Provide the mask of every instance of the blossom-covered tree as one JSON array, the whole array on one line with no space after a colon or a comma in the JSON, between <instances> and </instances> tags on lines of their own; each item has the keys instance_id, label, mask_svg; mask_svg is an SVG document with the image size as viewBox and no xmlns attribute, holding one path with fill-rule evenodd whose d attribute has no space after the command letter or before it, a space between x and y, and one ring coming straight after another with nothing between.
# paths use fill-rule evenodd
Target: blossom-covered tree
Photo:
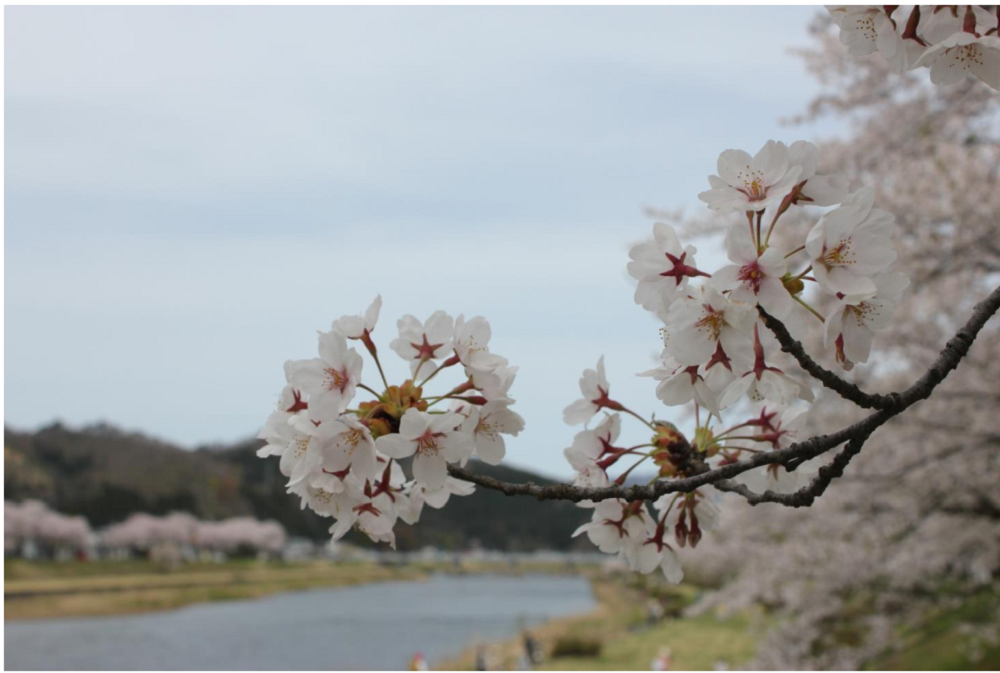
<instances>
[{"instance_id":1,"label":"blossom-covered tree","mask_svg":"<svg viewBox=\"0 0 1000 673\"><path fill-rule=\"evenodd\" d=\"M92 531L85 518L77 516L68 516L51 510L42 502L35 500L27 500L20 503L4 501L4 521L5 553L17 553L27 543L33 544L43 553L55 555L61 552L80 552L88 550L92 543Z\"/></svg>"},{"instance_id":2,"label":"blossom-covered tree","mask_svg":"<svg viewBox=\"0 0 1000 673\"><path fill-rule=\"evenodd\" d=\"M174 512L162 517L137 512L121 522L107 527L99 533L102 546L111 549L123 549L147 553L161 546L185 547L230 553L239 550L250 550L269 553L279 553L286 543L285 529L276 521L260 521L246 516L217 521L201 521L184 512Z\"/></svg>"},{"instance_id":3,"label":"blossom-covered tree","mask_svg":"<svg viewBox=\"0 0 1000 673\"><path fill-rule=\"evenodd\" d=\"M912 625L957 596L983 594L1000 573L1000 462L1000 423L995 412L1000 401L1000 327L988 324L958 370L915 410L879 429L834 487L809 510L739 506L738 498L726 503L717 536L701 547L690 563L728 579L726 585L703 602L699 609L767 604L781 616L780 626L764 641L755 665L767 668L856 669L893 647L905 625ZM846 52L837 37L844 27L817 20L814 30L817 46L803 54L812 73L825 86L801 120L832 114L852 118L854 125L848 138L820 146L825 167L874 186L877 206L897 216L896 268L907 271L909 287L897 276L876 277L877 290L870 298L828 297L818 307L827 317L823 336L815 332L803 345L827 351L836 360L871 364L851 370L854 383L879 392L895 390L934 366L941 345L966 319L975 302L997 285L1000 259L1000 96L971 77L951 86L927 86L925 71L900 76L879 53L857 58ZM824 390L809 417L808 434L831 432L864 414L838 403L837 392ZM718 224L699 218L682 229L704 231ZM806 219L789 226L805 232L811 224ZM924 8L923 16L935 16L935 8Z\"/></svg>"},{"instance_id":4,"label":"blossom-covered tree","mask_svg":"<svg viewBox=\"0 0 1000 673\"><path fill-rule=\"evenodd\" d=\"M660 570L670 583L682 578L679 549L698 547L704 533L721 525L718 493L733 493L751 504L772 503L792 508L814 505L864 448L900 415L916 427L927 416L909 410L930 396L969 354L975 339L1000 307L1000 291L988 267L953 272L957 244L969 235L954 200L925 203L918 177L893 161L893 151L853 162L844 147L769 140L756 152L723 150L701 197L712 215L700 233L721 228L728 263L717 269L702 267L671 224L656 222L651 241L633 247L627 268L637 285L634 301L661 321L662 353L657 367L643 374L656 379L655 395L665 406L691 409L693 424L688 431L617 400L603 357L580 380L580 397L563 412L567 424L584 426L564 453L577 474L570 485L506 484L463 468L472 455L493 463L502 458L503 434L515 435L524 427L509 395L517 369L489 350L490 326L482 317L454 320L440 310L424 321L405 315L389 347L409 364L411 376L400 383L386 380L375 341L381 297L362 316L342 317L318 337L318 358L285 363L287 385L261 436L267 443L260 456L278 456L290 490L319 515L333 518L333 539L356 527L376 541L393 542L396 522L416 523L424 503L439 507L451 495L467 495L470 483L516 495L570 500L592 510L591 520L576 532L641 573ZM934 84L956 83L965 93L953 111L939 111L946 135L968 131L973 100L988 108L997 82L996 11L976 8L829 7L850 54L878 60L859 67L881 75L884 89L905 81L906 96L880 99L883 106L903 106L871 122L883 135L866 150L896 138L895 152L936 151L900 122L933 109L937 90L908 72L928 67ZM948 168L937 180L952 181L952 164L969 193L996 182L996 159L972 145L962 157L956 147L917 156ZM946 312L926 314L914 302L927 302L921 289L927 266L936 267L957 292ZM871 358L883 338L914 319L930 324L889 358ZM869 101L852 83L820 104L856 108ZM973 213L988 228L977 235L977 244L996 249L996 207ZM377 368L379 383L363 382L363 356L350 342L359 341ZM459 372L458 381L429 396L429 386L440 373ZM648 485L625 485L640 465L656 471ZM827 392L822 411L811 404L824 388ZM933 218L926 235L913 225ZM995 183L991 195L976 197L995 206ZM889 190L908 194L908 200L888 197ZM626 422L636 441L623 441Z\"/></svg>"}]
</instances>

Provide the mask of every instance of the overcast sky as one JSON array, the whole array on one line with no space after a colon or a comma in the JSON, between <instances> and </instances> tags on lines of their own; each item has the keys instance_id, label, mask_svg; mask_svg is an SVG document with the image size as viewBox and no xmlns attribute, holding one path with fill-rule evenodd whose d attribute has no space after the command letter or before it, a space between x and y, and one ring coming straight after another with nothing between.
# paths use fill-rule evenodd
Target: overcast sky
<instances>
[{"instance_id":1,"label":"overcast sky","mask_svg":"<svg viewBox=\"0 0 1000 673\"><path fill-rule=\"evenodd\" d=\"M605 354L614 397L644 412L660 410L651 380L635 378L658 350L657 325L633 301L625 267L628 247L651 230L643 206L694 208L721 149L757 150L767 139L818 139L831 129L782 127L778 118L800 111L816 89L788 48L807 45L812 8L11 8L6 8L5 418L14 428L30 428L59 419L76 426L101 419L190 447L245 438L258 431L283 383L283 360L314 356L316 332L344 313L362 311L379 291L386 302L375 336L395 374L406 371L388 348L398 317L409 312L423 319L435 309L488 317L494 329L493 349L522 368L512 393L528 429L509 444L508 461L556 476L570 472L561 454L574 432L561 422L561 409L577 397L580 372Z\"/></svg>"}]
</instances>

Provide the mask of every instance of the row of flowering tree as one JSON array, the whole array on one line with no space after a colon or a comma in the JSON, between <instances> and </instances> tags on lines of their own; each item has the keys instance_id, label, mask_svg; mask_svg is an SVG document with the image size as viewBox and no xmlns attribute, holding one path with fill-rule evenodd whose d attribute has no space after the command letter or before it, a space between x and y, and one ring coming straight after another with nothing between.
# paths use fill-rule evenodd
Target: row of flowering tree
<instances>
[{"instance_id":1,"label":"row of flowering tree","mask_svg":"<svg viewBox=\"0 0 1000 673\"><path fill-rule=\"evenodd\" d=\"M239 517L216 521L200 521L188 513L176 512L161 517L138 512L125 520L95 532L84 517L63 515L50 509L41 501L27 500L21 503L4 501L4 516L5 554L23 554L28 547L33 548L30 553L53 557L62 554L88 552L98 549L145 554L165 548L200 550L229 554L238 553L256 553L279 554L285 546L288 537L282 525L274 521L262 521L249 517Z\"/></svg>"},{"instance_id":2,"label":"row of flowering tree","mask_svg":"<svg viewBox=\"0 0 1000 673\"><path fill-rule=\"evenodd\" d=\"M386 379L375 334L381 309L381 296L361 315L341 317L319 335L317 357L285 362L286 385L260 436L265 442L259 456L278 456L290 491L318 515L331 518L334 540L356 528L376 541L393 544L396 523L416 524L424 507L444 507L452 496L468 495L476 485L509 494L572 501L592 511L591 521L579 529L603 552L618 555L636 572L660 571L672 583L683 579L679 548L698 546L704 532L719 525L718 492L735 494L752 504L775 503L793 508L811 506L835 482L878 430L931 395L968 354L975 338L1000 307L1000 287L966 287L980 300L922 370L891 393L871 393L859 386L877 334L893 325L910 283L906 268L898 266L896 217L879 202L880 175L821 171L824 158L813 143L767 141L755 154L733 149L722 152L700 198L724 225L724 266L708 269L668 223L655 223L650 241L633 247L626 270L636 280L635 302L661 321L662 354L658 366L642 374L655 380L655 397L664 405L689 411L690 425L681 428L616 397L602 357L580 379L580 397L565 409L564 422L583 427L564 453L575 474L574 483L545 486L505 483L464 469L470 457L495 465L505 456L505 439L524 430L513 396L517 368L491 349L488 321L436 312L425 320L403 315L388 349L409 364L411 376L399 382ZM931 82L944 85L975 78L994 88L1000 85L1000 49L995 8L829 7L852 54L878 54L897 72L929 67ZM862 414L819 434L813 412L817 388L831 391ZM639 466L655 468L656 477L645 485L624 485Z\"/></svg>"},{"instance_id":3,"label":"row of flowering tree","mask_svg":"<svg viewBox=\"0 0 1000 673\"><path fill-rule=\"evenodd\" d=\"M175 512L162 517L141 513L134 514L124 521L110 526L103 530L100 536L101 544L108 549L121 549L143 553L147 553L161 547L185 547L229 554L257 552L277 554L284 548L287 537L282 525L274 521L262 521L249 517L239 517L216 521L201 521L187 513Z\"/></svg>"},{"instance_id":4,"label":"row of flowering tree","mask_svg":"<svg viewBox=\"0 0 1000 673\"><path fill-rule=\"evenodd\" d=\"M93 534L90 526L85 518L78 516L67 516L51 510L42 502L35 500L27 500L21 503L4 501L4 524L5 554L25 553L26 548L32 548L31 553L53 557L69 553L78 553L89 549L93 542Z\"/></svg>"}]
</instances>

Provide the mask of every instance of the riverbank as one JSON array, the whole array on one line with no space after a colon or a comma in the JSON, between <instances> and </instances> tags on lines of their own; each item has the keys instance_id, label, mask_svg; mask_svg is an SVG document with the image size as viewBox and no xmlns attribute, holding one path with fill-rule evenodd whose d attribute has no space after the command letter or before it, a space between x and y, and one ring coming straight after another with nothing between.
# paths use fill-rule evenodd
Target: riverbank
<instances>
[{"instance_id":1,"label":"riverbank","mask_svg":"<svg viewBox=\"0 0 1000 673\"><path fill-rule=\"evenodd\" d=\"M426 578L430 572L425 568L406 566L382 566L367 562L347 563L316 562L300 563L264 562L253 560L186 564L174 569L166 569L146 561L129 561L90 563L30 563L8 559L5 564L4 603L6 620L59 617L108 615L169 610L196 603L255 598L278 593L321 587L347 586L394 580L417 580Z\"/></svg>"},{"instance_id":2,"label":"riverbank","mask_svg":"<svg viewBox=\"0 0 1000 673\"><path fill-rule=\"evenodd\" d=\"M712 670L719 667L736 668L753 657L755 649L755 624L764 622L750 615L722 618L712 615L680 618L680 612L697 598L700 589L690 585L650 587L627 576L611 578L594 574L591 586L599 605L593 612L584 615L554 620L529 630L545 654L543 662L534 666L540 670L649 670L656 657L669 650L672 670ZM441 663L439 669L474 670L478 651L482 649L492 670L516 670L524 651L523 640L519 637L504 642L470 647L458 656ZM651 619L647 611L652 596L657 596L667 611L661 619Z\"/></svg>"},{"instance_id":3,"label":"riverbank","mask_svg":"<svg viewBox=\"0 0 1000 673\"><path fill-rule=\"evenodd\" d=\"M565 573L565 566L538 564L509 565L493 563L381 565L366 561L341 562L319 561L289 563L278 561L232 560L221 563L191 563L169 568L144 560L91 562L28 562L9 558L4 565L4 605L6 620L125 614L169 610L197 603L256 598L279 593L317 588L360 585L388 581L420 581L435 573L461 574L480 573L515 575L526 573Z\"/></svg>"},{"instance_id":4,"label":"riverbank","mask_svg":"<svg viewBox=\"0 0 1000 673\"><path fill-rule=\"evenodd\" d=\"M6 621L5 626L5 666L14 670L405 670L417 654L436 664L474 641L501 641L518 634L518 624L533 624L590 611L595 606L587 580L579 576L433 573L423 581L395 581L288 592L252 600L214 602L146 614L83 618Z\"/></svg>"}]
</instances>

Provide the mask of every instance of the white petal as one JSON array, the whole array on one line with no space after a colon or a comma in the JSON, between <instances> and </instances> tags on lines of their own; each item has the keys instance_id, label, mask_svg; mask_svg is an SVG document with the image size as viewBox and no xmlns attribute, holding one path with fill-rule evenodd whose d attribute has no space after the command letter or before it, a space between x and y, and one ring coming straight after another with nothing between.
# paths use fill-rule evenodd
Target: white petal
<instances>
[{"instance_id":1,"label":"white petal","mask_svg":"<svg viewBox=\"0 0 1000 673\"><path fill-rule=\"evenodd\" d=\"M414 454L417 447L416 443L397 434L391 434L378 437L376 441L376 449L390 458L400 459L408 457Z\"/></svg>"}]
</instances>

